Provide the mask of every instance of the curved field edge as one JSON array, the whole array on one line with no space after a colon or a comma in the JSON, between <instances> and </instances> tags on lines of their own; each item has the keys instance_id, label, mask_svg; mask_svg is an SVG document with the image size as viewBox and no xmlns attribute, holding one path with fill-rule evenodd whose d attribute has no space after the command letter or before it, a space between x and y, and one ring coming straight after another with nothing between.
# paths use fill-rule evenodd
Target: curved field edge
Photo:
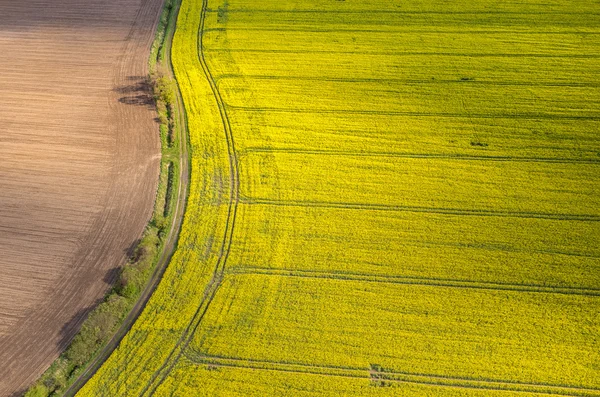
<instances>
[{"instance_id":1,"label":"curved field edge","mask_svg":"<svg viewBox=\"0 0 600 397\"><path fill-rule=\"evenodd\" d=\"M176 251L162 279L141 315L113 353L95 375L80 391L77 395L109 396L138 394L151 384L155 370L159 370L168 360L179 352L185 335L191 331L192 319L202 314L209 297L214 294L219 282L218 270L222 267L232 232L234 198L237 187L234 181L235 166L230 161L231 144L224 131L224 122L210 85L202 71L197 48L188 43L196 43L200 21L200 5L190 2L183 2L178 16L176 29L172 45L172 64L183 99L187 118L190 148L190 177L188 203Z\"/></svg>"},{"instance_id":2,"label":"curved field edge","mask_svg":"<svg viewBox=\"0 0 600 397\"><path fill-rule=\"evenodd\" d=\"M114 288L109 291L103 300L90 314L65 351L29 389L24 396L72 396L87 382L110 355L133 324L158 284L175 250L186 204L189 173L187 131L187 123L180 93L172 73L169 54L175 21L180 1L168 0L164 4L151 50L149 64L151 73L147 79L148 89L154 91L160 123L161 155L159 179L152 216L135 248L129 252L130 260L122 270Z\"/></svg>"}]
</instances>

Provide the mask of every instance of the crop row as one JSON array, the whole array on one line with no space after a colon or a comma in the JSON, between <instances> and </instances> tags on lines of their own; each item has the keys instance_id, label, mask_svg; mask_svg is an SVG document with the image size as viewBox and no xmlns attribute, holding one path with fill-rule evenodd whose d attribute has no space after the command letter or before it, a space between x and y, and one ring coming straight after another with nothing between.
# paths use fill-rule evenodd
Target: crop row
<instances>
[{"instance_id":1,"label":"crop row","mask_svg":"<svg viewBox=\"0 0 600 397\"><path fill-rule=\"evenodd\" d=\"M199 327L191 347L200 354L211 356L237 357L248 360L264 360L322 366L366 368L372 363L406 372L455 377L592 388L600 388L592 363L599 358L594 348L594 335L600 328L596 313L600 302L597 297L570 295L529 293L458 288L440 288L435 286L371 283L355 280L317 279L247 274L226 276L209 312ZM562 366L563 362L571 362L570 367Z\"/></svg>"},{"instance_id":2,"label":"crop row","mask_svg":"<svg viewBox=\"0 0 600 397\"><path fill-rule=\"evenodd\" d=\"M204 31L227 31L244 29L251 30L285 30L294 31L303 30L322 31L327 30L350 31L369 31L422 32L447 31L459 33L484 33L494 31L525 34L530 33L562 34L575 32L596 34L600 23L600 16L582 18L581 13L534 12L495 12L491 10L484 12L477 12L471 8L469 12L414 12L398 10L391 12L382 12L382 10L368 10L371 12L349 12L339 9L334 13L325 11L322 6L317 10L283 10L267 9L243 12L232 9L231 4L226 8L222 8L220 12L209 13L207 19L211 28ZM373 6L373 2L369 2L369 6Z\"/></svg>"},{"instance_id":3,"label":"crop row","mask_svg":"<svg viewBox=\"0 0 600 397\"><path fill-rule=\"evenodd\" d=\"M308 365L260 360L244 360L233 358L209 356L205 356L191 350L185 356L196 365L206 366L209 370L218 371L224 368L248 369L273 372L283 372L294 376L310 374L328 377L330 382L335 383L339 377L361 379L369 379L374 387L391 387L399 384L433 385L447 386L465 389L478 389L490 391L503 391L526 392L538 394L549 394L563 396L600 396L600 390L575 387L565 387L552 385L523 383L511 381L485 380L439 376L424 374L403 373L384 368L377 364L372 364L367 368L349 368Z\"/></svg>"},{"instance_id":4,"label":"crop row","mask_svg":"<svg viewBox=\"0 0 600 397\"><path fill-rule=\"evenodd\" d=\"M253 267L293 271L297 270L427 278L437 278L531 285L590 288L600 288L596 275L600 250L596 243L600 227L597 222L574 222L548 219L453 215L422 212L359 211L340 208L244 204L239 207L239 220L241 224L252 224L254 228L242 229L235 235L229 265L230 269Z\"/></svg>"},{"instance_id":5,"label":"crop row","mask_svg":"<svg viewBox=\"0 0 600 397\"><path fill-rule=\"evenodd\" d=\"M305 153L291 154L274 152L270 153L249 153L240 164L240 173L244 182L241 186L241 196L250 199L300 202L337 203L424 209L445 209L470 212L553 214L567 218L571 215L596 219L600 214L600 164L559 164L547 163L481 162L458 159L404 158L392 162L388 158L353 156L324 156Z\"/></svg>"},{"instance_id":6,"label":"crop row","mask_svg":"<svg viewBox=\"0 0 600 397\"><path fill-rule=\"evenodd\" d=\"M436 278L406 277L400 276L386 276L360 273L340 272L323 272L311 270L295 270L291 271L266 268L248 267L242 267L229 272L227 274L242 275L247 274L263 275L277 277L293 277L319 279L329 279L359 281L371 283L380 283L410 285L418 285L433 286L449 288L460 288L505 291L509 291L547 293L552 293L568 295L578 295L600 297L600 289L596 289L565 287L561 287L549 285L515 284L496 282L485 282L470 280L463 280Z\"/></svg>"},{"instance_id":7,"label":"crop row","mask_svg":"<svg viewBox=\"0 0 600 397\"><path fill-rule=\"evenodd\" d=\"M500 117L474 118L463 114L459 117L391 114L346 113L338 112L300 114L296 112L260 112L256 110L229 110L229 118L232 126L236 131L236 143L242 152L247 148L343 151L348 152L418 154L425 155L456 155L541 158L587 159L599 161L600 145L595 132L600 126L600 120L583 120Z\"/></svg>"},{"instance_id":8,"label":"crop row","mask_svg":"<svg viewBox=\"0 0 600 397\"><path fill-rule=\"evenodd\" d=\"M513 391L499 388L495 390L490 388L457 386L442 386L443 382L419 379L419 382L401 381L391 381L384 379L375 379L365 376L334 376L325 374L302 372L291 373L282 365L280 370L273 369L261 370L254 367L248 367L210 364L196 365L183 362L173 373L172 377L162 385L156 394L180 397L197 395L200 391L208 395L218 397L278 396L311 397L316 395L326 397L350 396L401 397L428 397L433 396L456 397L532 397L573 396L590 397L599 395L593 391L568 390L551 388L530 388L526 391Z\"/></svg>"},{"instance_id":9,"label":"crop row","mask_svg":"<svg viewBox=\"0 0 600 397\"><path fill-rule=\"evenodd\" d=\"M358 31L308 32L260 30L253 31L233 30L228 32L214 31L205 33L206 49L209 53L215 50L232 51L246 51L250 50L271 51L309 52L320 51L333 53L340 52L351 52L357 54L386 53L433 55L440 53L446 53L458 56L465 54L477 54L497 57L502 54L524 57L535 55L556 57L561 56L600 56L599 46L600 35L594 34L588 35L576 33L550 34L543 33L515 34L493 33L463 34L454 32L430 32L408 33L391 31L381 32L366 32L362 34Z\"/></svg>"},{"instance_id":10,"label":"crop row","mask_svg":"<svg viewBox=\"0 0 600 397\"><path fill-rule=\"evenodd\" d=\"M311 12L317 15L324 13L336 14L353 12L358 13L387 13L391 12L400 13L435 13L450 15L457 13L518 14L529 13L542 14L549 14L553 13L566 14L598 13L597 8L586 0L574 0L567 4L559 1L550 3L543 0L514 0L499 4L491 10L487 0L474 0L467 3L453 3L449 5L433 0L424 0L398 6L398 3L384 0L372 0L368 2L357 0L348 0L340 4L336 2L324 2L317 0L266 0L259 2L251 2L240 0L231 0L226 2L222 1L210 1L208 12L221 13L225 10L229 12L236 12L253 13L265 11L272 12Z\"/></svg>"}]
</instances>

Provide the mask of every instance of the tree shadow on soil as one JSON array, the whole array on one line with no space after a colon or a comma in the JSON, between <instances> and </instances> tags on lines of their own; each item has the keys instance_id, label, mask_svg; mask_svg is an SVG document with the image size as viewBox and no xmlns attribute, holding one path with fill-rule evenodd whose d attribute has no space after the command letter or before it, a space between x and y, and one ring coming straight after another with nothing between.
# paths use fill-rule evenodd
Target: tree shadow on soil
<instances>
[{"instance_id":1,"label":"tree shadow on soil","mask_svg":"<svg viewBox=\"0 0 600 397\"><path fill-rule=\"evenodd\" d=\"M136 261L136 250L138 246L141 242L141 239L138 238L124 251L127 256L127 258L133 261Z\"/></svg>"},{"instance_id":2,"label":"tree shadow on soil","mask_svg":"<svg viewBox=\"0 0 600 397\"><path fill-rule=\"evenodd\" d=\"M154 109L155 103L152 92L152 87L149 78L146 76L129 76L128 79L131 83L113 89L114 92L123 95L119 98L119 102L127 105L144 106L150 109Z\"/></svg>"}]
</instances>

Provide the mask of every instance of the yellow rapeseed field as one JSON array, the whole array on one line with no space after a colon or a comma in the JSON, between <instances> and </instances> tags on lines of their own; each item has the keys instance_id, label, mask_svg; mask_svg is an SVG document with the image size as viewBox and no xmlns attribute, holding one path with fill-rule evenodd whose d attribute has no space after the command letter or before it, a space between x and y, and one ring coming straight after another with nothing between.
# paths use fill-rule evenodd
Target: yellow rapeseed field
<instances>
[{"instance_id":1,"label":"yellow rapeseed field","mask_svg":"<svg viewBox=\"0 0 600 397\"><path fill-rule=\"evenodd\" d=\"M596 0L529 0L448 2L439 0L183 0L173 45L173 65L185 103L192 149L190 198L177 251L156 293L119 347L78 396L416 396L471 397L600 396L600 11Z\"/></svg>"}]
</instances>

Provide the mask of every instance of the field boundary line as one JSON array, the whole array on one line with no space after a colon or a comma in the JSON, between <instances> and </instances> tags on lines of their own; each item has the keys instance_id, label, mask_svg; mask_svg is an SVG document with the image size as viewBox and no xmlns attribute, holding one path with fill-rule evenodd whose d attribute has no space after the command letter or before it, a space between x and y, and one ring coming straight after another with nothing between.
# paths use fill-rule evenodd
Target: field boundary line
<instances>
[{"instance_id":1,"label":"field boundary line","mask_svg":"<svg viewBox=\"0 0 600 397\"><path fill-rule=\"evenodd\" d=\"M488 58L562 58L587 59L600 59L600 54L553 54L531 53L468 53L446 52L416 52L376 51L348 51L339 50L335 51L329 50L302 50L284 49L232 48L215 47L213 48L206 48L204 52L220 52L243 53L262 53L293 54L346 54L369 55L410 56L434 56L457 57Z\"/></svg>"},{"instance_id":2,"label":"field boundary line","mask_svg":"<svg viewBox=\"0 0 600 397\"><path fill-rule=\"evenodd\" d=\"M600 31L595 30L573 31L535 31L513 30L449 30L401 29L359 29L327 28L270 28L272 27L261 28L226 27L228 28L216 28L206 29L205 32L245 31L252 32L262 31L263 32L296 32L319 33L342 33L346 32L353 33L429 33L452 34L493 34L538 35L579 35L582 33L589 35L599 35ZM390 24L384 26L392 28L397 25ZM360 26L373 26L373 24L366 24ZM448 25L437 25L446 27Z\"/></svg>"},{"instance_id":3,"label":"field boundary line","mask_svg":"<svg viewBox=\"0 0 600 397\"><path fill-rule=\"evenodd\" d=\"M530 284L519 284L483 281L433 278L400 275L392 276L369 274L300 270L275 269L256 267L241 267L228 271L228 275L263 275L267 276L324 279L347 281L360 281L378 283L409 285L419 285L437 287L460 288L538 293L547 293L567 295L575 295L600 297L600 289L583 287L555 286L549 286Z\"/></svg>"},{"instance_id":4,"label":"field boundary line","mask_svg":"<svg viewBox=\"0 0 600 397\"><path fill-rule=\"evenodd\" d=\"M394 82L403 83L407 85L429 85L448 84L502 86L544 87L594 88L599 88L600 84L584 83L564 83L558 82L538 83L509 81L471 80L461 80L460 78L450 79L438 79L434 80L428 79L413 79L391 78L350 78L321 76L273 75L255 75L233 74L223 74L216 77L217 84L219 84L224 80L233 80L237 79L285 81L306 81L352 83L377 83Z\"/></svg>"},{"instance_id":5,"label":"field boundary line","mask_svg":"<svg viewBox=\"0 0 600 397\"><path fill-rule=\"evenodd\" d=\"M309 114L350 114L373 115L381 115L421 117L461 118L482 119L550 119L573 120L592 120L596 121L600 120L600 114L587 116L580 115L546 114L532 114L528 113L514 114L503 114L451 113L417 112L387 111L350 109L327 109L268 107L249 107L226 104L227 107L235 111L258 112L288 113Z\"/></svg>"},{"instance_id":6,"label":"field boundary line","mask_svg":"<svg viewBox=\"0 0 600 397\"><path fill-rule=\"evenodd\" d=\"M483 210L475 210L442 208L373 204L333 202L310 201L288 200L277 200L261 198L252 198L240 196L240 202L244 204L255 205L289 206L302 207L336 208L354 210L361 210L411 212L436 213L452 215L470 216L495 217L532 218L573 221L600 222L600 216L596 215L584 215L518 212Z\"/></svg>"},{"instance_id":7,"label":"field boundary line","mask_svg":"<svg viewBox=\"0 0 600 397\"><path fill-rule=\"evenodd\" d=\"M473 389L507 391L565 396L584 397L600 396L600 389L574 386L531 383L490 379L475 379L471 378L404 372L386 369L373 365L369 368L343 367L309 364L279 362L273 361L223 357L204 355L198 352L187 351L186 356L190 362L196 365L237 368L304 374L310 374L326 376L367 379L378 384L382 382L407 383L456 388L463 389Z\"/></svg>"},{"instance_id":8,"label":"field boundary line","mask_svg":"<svg viewBox=\"0 0 600 397\"><path fill-rule=\"evenodd\" d=\"M295 154L352 157L387 157L411 159L436 159L466 161L515 162L535 162L566 164L600 164L600 159L584 158L564 158L558 157L554 158L548 157L521 157L499 156L485 156L454 154L431 154L380 152L365 152L334 150L321 150L274 147L249 147L238 153L240 157L248 154L257 153L274 153Z\"/></svg>"},{"instance_id":9,"label":"field boundary line","mask_svg":"<svg viewBox=\"0 0 600 397\"><path fill-rule=\"evenodd\" d=\"M375 10L369 9L368 13L402 14L445 15L536 15L573 15L600 16L600 13L584 12L537 12L533 11L529 12L499 11L453 11L449 12L441 11L411 11L389 10ZM313 14L331 13L336 14L364 14L366 10L314 10L310 9L296 10L259 9L252 9L247 8L243 9L228 9L227 13L257 13L298 14L302 13ZM206 13L218 13L219 9L208 9Z\"/></svg>"}]
</instances>

